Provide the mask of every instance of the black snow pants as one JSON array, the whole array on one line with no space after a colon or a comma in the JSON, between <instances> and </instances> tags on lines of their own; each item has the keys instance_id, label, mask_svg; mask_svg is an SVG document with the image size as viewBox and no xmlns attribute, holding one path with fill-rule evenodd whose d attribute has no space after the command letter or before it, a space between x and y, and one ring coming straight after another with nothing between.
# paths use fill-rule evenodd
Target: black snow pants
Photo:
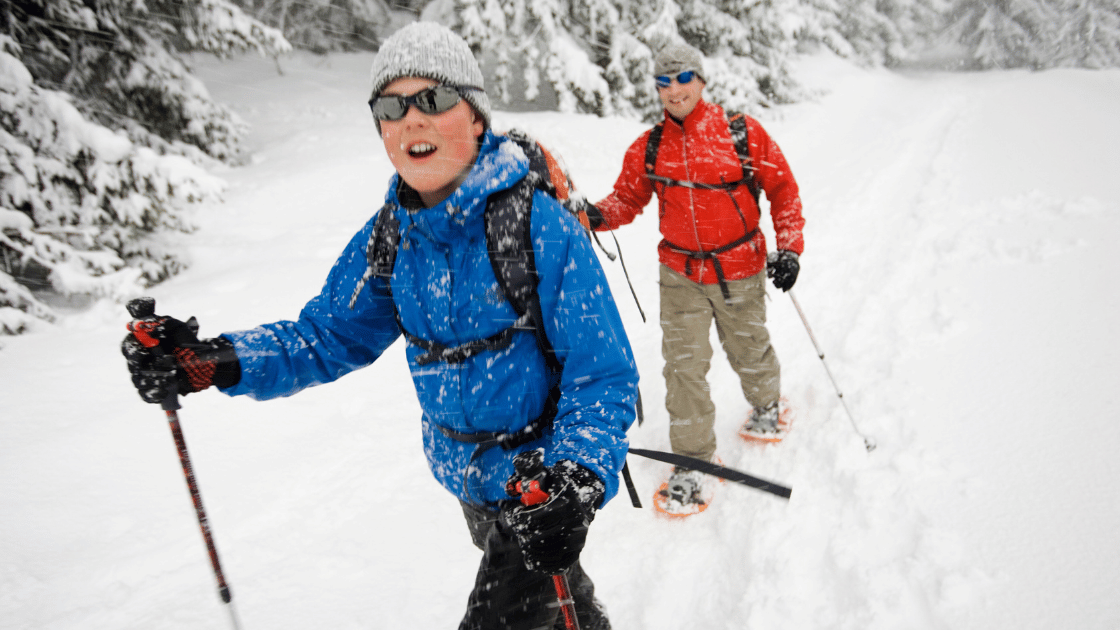
<instances>
[{"instance_id":1,"label":"black snow pants","mask_svg":"<svg viewBox=\"0 0 1120 630\"><path fill-rule=\"evenodd\" d=\"M467 611L458 630L563 630L565 626L557 604L556 592L551 576L528 570L525 565L515 536L500 523L498 512L463 503L462 507L474 543L483 553L474 588L469 598ZM604 612L594 599L594 586L577 561L567 572L581 630L610 630L610 624Z\"/></svg>"}]
</instances>

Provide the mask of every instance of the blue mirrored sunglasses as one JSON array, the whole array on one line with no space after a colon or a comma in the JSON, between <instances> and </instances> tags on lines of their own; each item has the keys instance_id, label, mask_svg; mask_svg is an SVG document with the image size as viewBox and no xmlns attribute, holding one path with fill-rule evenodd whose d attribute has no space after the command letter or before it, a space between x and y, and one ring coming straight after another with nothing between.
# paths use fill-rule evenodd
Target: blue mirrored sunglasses
<instances>
[{"instance_id":1,"label":"blue mirrored sunglasses","mask_svg":"<svg viewBox=\"0 0 1120 630\"><path fill-rule=\"evenodd\" d=\"M679 73L675 77L667 75L663 75L655 77L656 83L658 88L666 88L670 86L674 77L679 84L687 84L691 82L696 75L696 72L691 70Z\"/></svg>"}]
</instances>

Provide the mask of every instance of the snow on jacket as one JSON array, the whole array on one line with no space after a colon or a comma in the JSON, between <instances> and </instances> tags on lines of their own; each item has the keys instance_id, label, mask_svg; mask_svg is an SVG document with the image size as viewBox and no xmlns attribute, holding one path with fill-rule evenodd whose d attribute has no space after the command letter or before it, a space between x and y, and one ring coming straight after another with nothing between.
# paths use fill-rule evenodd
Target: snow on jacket
<instances>
[{"instance_id":1,"label":"snow on jacket","mask_svg":"<svg viewBox=\"0 0 1120 630\"><path fill-rule=\"evenodd\" d=\"M710 251L734 242L759 227L760 210L748 187L742 184L731 192L655 184L646 176L645 153L650 131L646 131L632 144L625 154L622 171L610 195L596 204L605 220L598 230L610 230L631 222L651 200L656 185L659 201L660 230L664 238L658 246L660 262L697 283L713 284L718 282L713 260L699 261L671 248ZM666 113L654 174L676 180L718 185L742 180L742 167L735 151L726 114L719 105L702 100L681 124ZM801 202L797 184L779 147L756 120L745 116L755 178L768 200L775 231L777 249L803 253ZM766 267L766 241L760 230L748 241L719 255L726 280L735 280L755 275Z\"/></svg>"},{"instance_id":2,"label":"snow on jacket","mask_svg":"<svg viewBox=\"0 0 1120 630\"><path fill-rule=\"evenodd\" d=\"M512 343L503 350L482 352L459 364L415 362L421 350L409 343L406 354L421 407L424 448L432 472L442 485L462 500L491 505L508 498L503 487L513 471L512 458L518 452L544 446L546 466L567 458L595 472L606 486L604 503L617 493L619 475L628 447L626 432L634 419L638 376L632 352L602 268L580 223L553 199L538 191L534 196L531 226L546 334L563 364L559 409L552 428L541 439L509 452L495 446L471 464L475 446L447 438L438 426L465 433L518 431L542 413L550 386L546 362L531 330L515 332ZM450 346L487 337L507 328L517 317L494 276L486 247L483 215L488 195L511 187L528 173L528 159L514 143L487 130L478 160L465 182L439 206L405 211L401 208L399 175L393 175L385 207L395 209L401 236L389 295L383 280L373 279L360 291L353 309L348 303L367 269L366 250L376 215L351 240L329 274L322 291L303 308L297 321L280 321L251 330L224 334L234 345L241 364L241 381L224 393L264 399L290 395L310 386L332 381L377 359L400 334L390 299L395 302L402 324L411 334Z\"/></svg>"}]
</instances>

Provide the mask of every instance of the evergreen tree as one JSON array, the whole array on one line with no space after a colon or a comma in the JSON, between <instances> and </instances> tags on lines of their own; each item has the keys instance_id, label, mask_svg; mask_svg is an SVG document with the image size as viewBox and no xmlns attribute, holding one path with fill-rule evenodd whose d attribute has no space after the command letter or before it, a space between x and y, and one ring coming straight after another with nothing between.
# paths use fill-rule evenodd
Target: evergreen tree
<instances>
[{"instance_id":1,"label":"evergreen tree","mask_svg":"<svg viewBox=\"0 0 1120 630\"><path fill-rule=\"evenodd\" d=\"M604 75L604 69L614 61L613 38L618 29L618 13L607 0L455 0L454 6L458 21L453 25L477 53L492 51L496 57L494 96L502 103L512 99L511 83L515 70L523 72L526 100L536 100L542 80L547 81L556 92L561 111L580 111L606 115L615 113L619 104L630 110L616 95L626 91L625 74L616 68L611 77L618 82L613 88Z\"/></svg>"},{"instance_id":2,"label":"evergreen tree","mask_svg":"<svg viewBox=\"0 0 1120 630\"><path fill-rule=\"evenodd\" d=\"M749 112L775 104L797 100L797 89L787 65L792 60L795 43L793 32L796 23L794 17L796 0L761 0L754 3L684 0L678 22L679 33L686 42L699 49L706 58L709 98L730 110Z\"/></svg>"},{"instance_id":3,"label":"evergreen tree","mask_svg":"<svg viewBox=\"0 0 1120 630\"><path fill-rule=\"evenodd\" d=\"M1053 4L1044 0L959 0L953 7L947 33L950 39L959 42L965 46L974 66L981 69L1022 67L1041 68L1050 64L1056 53L1057 27L1061 19Z\"/></svg>"},{"instance_id":4,"label":"evergreen tree","mask_svg":"<svg viewBox=\"0 0 1120 630\"><path fill-rule=\"evenodd\" d=\"M494 62L492 94L500 102L510 102L516 73L522 73L526 99L534 99L545 81L557 92L561 110L655 118L662 112L650 75L655 51L668 41L683 41L699 49L705 57L709 98L729 109L749 112L805 97L788 68L803 43L823 44L847 57L872 63L895 63L905 57L909 48L919 43L944 0L540 0L451 0L448 6L428 13L459 31L475 50Z\"/></svg>"},{"instance_id":5,"label":"evergreen tree","mask_svg":"<svg viewBox=\"0 0 1120 630\"><path fill-rule=\"evenodd\" d=\"M218 160L232 161L238 157L245 126L230 110L212 102L203 85L191 76L175 51L204 50L222 55L249 48L274 54L289 48L278 32L248 18L226 0L102 0L91 4L76 0L3 0L0 9L0 87L0 332L15 333L27 329L35 319L52 319L54 310L47 303L62 296L126 296L179 270L185 263L175 244L175 234L192 229L186 210L192 204L217 197L221 184L199 166Z\"/></svg>"},{"instance_id":6,"label":"evergreen tree","mask_svg":"<svg viewBox=\"0 0 1120 630\"><path fill-rule=\"evenodd\" d=\"M375 50L383 39L399 25L393 14L399 12L415 17L427 2L402 0L390 4L387 0L233 0L236 4L261 22L277 28L293 46L319 53L343 50Z\"/></svg>"},{"instance_id":7,"label":"evergreen tree","mask_svg":"<svg viewBox=\"0 0 1120 630\"><path fill-rule=\"evenodd\" d=\"M1065 0L1062 4L1062 10L1064 26L1058 37L1058 54L1055 60L1056 65L1074 66L1097 69L1112 67L1120 67L1120 0Z\"/></svg>"}]
</instances>

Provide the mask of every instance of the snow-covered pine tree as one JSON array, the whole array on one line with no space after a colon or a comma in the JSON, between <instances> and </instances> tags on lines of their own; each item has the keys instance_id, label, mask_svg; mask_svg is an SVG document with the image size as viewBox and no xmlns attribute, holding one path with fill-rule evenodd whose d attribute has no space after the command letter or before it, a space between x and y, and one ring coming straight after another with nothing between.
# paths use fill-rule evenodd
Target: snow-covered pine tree
<instances>
[{"instance_id":1,"label":"snow-covered pine tree","mask_svg":"<svg viewBox=\"0 0 1120 630\"><path fill-rule=\"evenodd\" d=\"M708 59L709 97L729 107L746 111L798 98L798 89L785 66L796 43L787 10L797 12L798 0L764 0L757 2L691 0L454 0L450 23L485 60L494 64L492 94L501 103L521 95L532 101L545 81L556 91L560 110L633 116L652 120L662 111L652 82L653 53L667 41L681 40L697 47ZM518 71L523 75L524 95L511 94Z\"/></svg>"},{"instance_id":2,"label":"snow-covered pine tree","mask_svg":"<svg viewBox=\"0 0 1120 630\"><path fill-rule=\"evenodd\" d=\"M616 101L615 95L627 91L625 83L612 86L604 75L604 69L612 62L612 41L619 26L618 13L608 0L455 0L453 9L458 21L450 25L464 37L481 58L484 52L494 55L496 84L492 95L500 102L507 102L515 96L511 91L515 71L522 72L525 100L536 100L543 79L555 90L560 111L612 114L623 101ZM626 73L615 71L612 76L617 81L624 80Z\"/></svg>"},{"instance_id":3,"label":"snow-covered pine tree","mask_svg":"<svg viewBox=\"0 0 1120 630\"><path fill-rule=\"evenodd\" d=\"M1120 0L998 0L991 2L976 0L959 0L951 7L949 25L941 37L964 45L975 68L1008 68L1021 67L1040 69L1063 66L1093 68L1120 67Z\"/></svg>"},{"instance_id":4,"label":"snow-covered pine tree","mask_svg":"<svg viewBox=\"0 0 1120 630\"><path fill-rule=\"evenodd\" d=\"M398 0L391 3L386 0L232 0L238 6L261 22L277 28L293 46L319 53L343 50L375 50L383 39L401 24L394 17L395 12L415 16L426 2L422 0Z\"/></svg>"},{"instance_id":5,"label":"snow-covered pine tree","mask_svg":"<svg viewBox=\"0 0 1120 630\"><path fill-rule=\"evenodd\" d=\"M203 85L191 76L173 50L207 50L221 55L248 48L276 54L289 48L278 32L248 18L226 0L102 0L91 6L79 0L3 0L0 11L0 89L0 332L19 333L37 320L54 318L50 301L69 296L127 296L178 271L185 263L174 244L175 234L192 229L185 210L193 203L217 197L221 183L207 174L199 164L236 159L245 127L234 114L211 100Z\"/></svg>"},{"instance_id":6,"label":"snow-covered pine tree","mask_svg":"<svg viewBox=\"0 0 1120 630\"><path fill-rule=\"evenodd\" d=\"M904 47L903 55L908 58L914 51L924 51L937 34L944 28L953 0L881 0L876 9L893 23L899 34ZM887 61L888 65L905 60L905 57Z\"/></svg>"},{"instance_id":7,"label":"snow-covered pine tree","mask_svg":"<svg viewBox=\"0 0 1120 630\"><path fill-rule=\"evenodd\" d=\"M788 68L802 43L822 43L842 55L875 63L894 63L906 57L908 47L920 39L927 24L935 21L939 5L950 0L539 0L445 0L436 0L425 13L459 31L491 68L493 98L505 104L518 97L535 100L543 81L555 89L561 110L655 118L662 111L650 76L655 51L668 41L683 41L698 48L706 58L709 99L731 109L750 112L805 97ZM512 94L520 72L524 94Z\"/></svg>"},{"instance_id":8,"label":"snow-covered pine tree","mask_svg":"<svg viewBox=\"0 0 1120 630\"><path fill-rule=\"evenodd\" d=\"M1120 0L1062 0L1061 5L1063 24L1058 37L1058 51L1054 65L1082 67L1096 69L1120 66Z\"/></svg>"},{"instance_id":9,"label":"snow-covered pine tree","mask_svg":"<svg viewBox=\"0 0 1120 630\"><path fill-rule=\"evenodd\" d=\"M801 89L793 77L788 64L793 60L797 43L795 37L806 16L798 0L758 0L753 2L682 0L679 22L679 35L705 55L708 78L707 93L710 99L730 110L756 113L761 108L796 101L803 97Z\"/></svg>"},{"instance_id":10,"label":"snow-covered pine tree","mask_svg":"<svg viewBox=\"0 0 1120 630\"><path fill-rule=\"evenodd\" d=\"M880 9L892 10L897 7L889 0L841 0L837 28L842 37L853 47L854 57L871 62L877 65L896 63L906 57L906 48L903 36L894 20Z\"/></svg>"},{"instance_id":11,"label":"snow-covered pine tree","mask_svg":"<svg viewBox=\"0 0 1120 630\"><path fill-rule=\"evenodd\" d=\"M965 46L973 65L978 68L1043 68L1052 65L1057 54L1058 29L1062 19L1055 4L1046 0L959 0L953 6L945 36Z\"/></svg>"}]
</instances>

